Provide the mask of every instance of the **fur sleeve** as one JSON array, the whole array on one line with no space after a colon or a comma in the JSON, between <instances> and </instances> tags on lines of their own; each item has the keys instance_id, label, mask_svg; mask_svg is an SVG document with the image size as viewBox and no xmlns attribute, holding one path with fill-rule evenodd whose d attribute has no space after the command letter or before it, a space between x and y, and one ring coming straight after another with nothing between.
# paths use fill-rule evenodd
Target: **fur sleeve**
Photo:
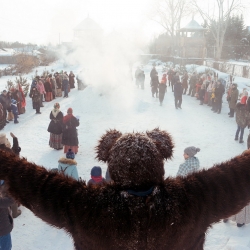
<instances>
[{"instance_id":1,"label":"fur sleeve","mask_svg":"<svg viewBox=\"0 0 250 250\"><path fill-rule=\"evenodd\" d=\"M177 180L182 180L189 204L185 212L186 215L191 217L204 226L207 226L213 223L217 222L221 219L226 218L237 213L250 202L250 151L249 151L228 161L217 165L207 170L203 170L199 172L190 175L185 178L178 177Z\"/></svg>"},{"instance_id":2,"label":"fur sleeve","mask_svg":"<svg viewBox=\"0 0 250 250\"><path fill-rule=\"evenodd\" d=\"M51 171L47 171L45 168L29 162L23 158L21 159L8 152L0 151L0 179L5 180L9 188L8 191L13 198L32 211L36 215L48 223L59 228L63 228L69 231L69 228L75 220L74 214L75 198L79 199L79 193L83 201L87 196L87 188L85 182L79 182L69 177L65 177L64 175Z\"/></svg>"}]
</instances>

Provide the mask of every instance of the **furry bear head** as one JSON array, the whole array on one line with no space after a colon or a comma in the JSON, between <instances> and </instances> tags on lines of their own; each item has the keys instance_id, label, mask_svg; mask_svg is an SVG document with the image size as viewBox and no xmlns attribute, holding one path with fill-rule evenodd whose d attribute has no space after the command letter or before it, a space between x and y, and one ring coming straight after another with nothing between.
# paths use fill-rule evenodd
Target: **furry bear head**
<instances>
[{"instance_id":1,"label":"furry bear head","mask_svg":"<svg viewBox=\"0 0 250 250\"><path fill-rule=\"evenodd\" d=\"M123 134L115 129L107 131L101 138L96 148L97 155L97 159L104 162L107 162L110 175L112 180L116 183L124 187L133 188L146 188L162 183L164 176L164 160L170 159L172 157L174 144L173 144L171 136L166 131L162 131L157 128L156 129L142 133L131 133Z\"/></svg>"}]
</instances>

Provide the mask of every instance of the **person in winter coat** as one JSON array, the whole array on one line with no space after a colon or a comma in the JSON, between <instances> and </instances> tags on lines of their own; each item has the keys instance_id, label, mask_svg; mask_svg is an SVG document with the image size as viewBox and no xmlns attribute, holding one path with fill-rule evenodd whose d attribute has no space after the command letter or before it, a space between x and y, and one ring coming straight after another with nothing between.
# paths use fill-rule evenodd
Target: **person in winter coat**
<instances>
[{"instance_id":1,"label":"person in winter coat","mask_svg":"<svg viewBox=\"0 0 250 250\"><path fill-rule=\"evenodd\" d=\"M0 180L0 228L0 249L7 250L11 250L12 248L11 232L13 228L13 220L11 210L11 205L15 204L14 203L14 200L6 194L6 189L4 184L4 180Z\"/></svg>"},{"instance_id":2,"label":"person in winter coat","mask_svg":"<svg viewBox=\"0 0 250 250\"><path fill-rule=\"evenodd\" d=\"M52 89L52 84L50 80L50 77L47 77L44 84L44 88L46 93L45 96L45 101L48 102L49 102L53 100Z\"/></svg>"},{"instance_id":3,"label":"person in winter coat","mask_svg":"<svg viewBox=\"0 0 250 250\"><path fill-rule=\"evenodd\" d=\"M41 114L40 110L41 104L41 100L42 96L38 90L37 88L33 87L32 91L30 93L30 97L32 98L33 106L34 106L36 110L36 114Z\"/></svg>"},{"instance_id":4,"label":"person in winter coat","mask_svg":"<svg viewBox=\"0 0 250 250\"><path fill-rule=\"evenodd\" d=\"M64 157L59 159L58 163L59 163L58 167L58 171L64 174L65 175L69 176L77 180L79 179L77 167L77 162L75 160L75 156L74 151L73 153L71 149L70 148L66 154L66 158Z\"/></svg>"},{"instance_id":5,"label":"person in winter coat","mask_svg":"<svg viewBox=\"0 0 250 250\"><path fill-rule=\"evenodd\" d=\"M62 85L62 89L64 92L64 97L63 95L64 99L66 97L67 98L68 97L69 83L68 77L64 72L63 76Z\"/></svg>"},{"instance_id":6,"label":"person in winter coat","mask_svg":"<svg viewBox=\"0 0 250 250\"><path fill-rule=\"evenodd\" d=\"M58 72L56 72L54 76L55 76L56 86L56 96L58 97L62 97L62 83L61 78Z\"/></svg>"},{"instance_id":7,"label":"person in winter coat","mask_svg":"<svg viewBox=\"0 0 250 250\"><path fill-rule=\"evenodd\" d=\"M174 86L174 91L175 103L175 107L176 109L180 108L181 110L182 100L182 95L183 91L181 82L179 81L175 83Z\"/></svg>"},{"instance_id":8,"label":"person in winter coat","mask_svg":"<svg viewBox=\"0 0 250 250\"><path fill-rule=\"evenodd\" d=\"M169 88L171 84L172 87L173 89L173 84L171 82L173 78L175 72L174 72L172 68L170 68L167 73L169 82Z\"/></svg>"},{"instance_id":9,"label":"person in winter coat","mask_svg":"<svg viewBox=\"0 0 250 250\"><path fill-rule=\"evenodd\" d=\"M94 166L91 170L91 178L88 182L87 185L100 185L105 183L105 179L102 176L102 171L101 167L97 166Z\"/></svg>"},{"instance_id":10,"label":"person in winter coat","mask_svg":"<svg viewBox=\"0 0 250 250\"><path fill-rule=\"evenodd\" d=\"M178 82L180 82L180 79L179 72L175 72L173 76L172 77L171 83L172 91L173 93L174 91L174 85Z\"/></svg>"},{"instance_id":11,"label":"person in winter coat","mask_svg":"<svg viewBox=\"0 0 250 250\"><path fill-rule=\"evenodd\" d=\"M217 81L216 87L214 92L215 96L214 111L214 113L218 113L219 115L221 113L222 103L222 98L225 91L225 89L221 82L219 81Z\"/></svg>"},{"instance_id":12,"label":"person in winter coat","mask_svg":"<svg viewBox=\"0 0 250 250\"><path fill-rule=\"evenodd\" d=\"M183 75L181 79L182 83L183 91L183 95L185 95L187 91L188 87L188 79L189 77L187 71L185 70Z\"/></svg>"},{"instance_id":13,"label":"person in winter coat","mask_svg":"<svg viewBox=\"0 0 250 250\"><path fill-rule=\"evenodd\" d=\"M190 147L185 148L183 157L184 155L185 162L181 164L180 163L179 169L177 173L177 176L181 176L184 177L190 174L198 171L200 167L200 163L198 158L194 156L196 155L196 153L200 151L200 149L192 146Z\"/></svg>"},{"instance_id":14,"label":"person in winter coat","mask_svg":"<svg viewBox=\"0 0 250 250\"><path fill-rule=\"evenodd\" d=\"M74 76L73 71L70 71L69 78L69 82L70 88L75 88L75 84L74 86L75 82L75 74Z\"/></svg>"},{"instance_id":15,"label":"person in winter coat","mask_svg":"<svg viewBox=\"0 0 250 250\"><path fill-rule=\"evenodd\" d=\"M7 121L13 121L13 117L14 118L13 114L11 110L11 103L12 95L10 91L8 91L6 97L6 105L8 114L7 115Z\"/></svg>"},{"instance_id":16,"label":"person in winter coat","mask_svg":"<svg viewBox=\"0 0 250 250\"><path fill-rule=\"evenodd\" d=\"M144 89L145 78L145 74L143 70L141 70L141 71L138 77L139 77L139 84L141 87L141 89Z\"/></svg>"},{"instance_id":17,"label":"person in winter coat","mask_svg":"<svg viewBox=\"0 0 250 250\"><path fill-rule=\"evenodd\" d=\"M164 177L164 162L173 156L173 146L172 137L168 132L157 129L150 131L123 134L115 129L106 132L100 139L96 147L97 159L108 164L112 183L99 186L87 186L85 182L80 182L52 171L28 161L24 158L12 157L11 153L0 151L0 178L8 182L10 195L22 203L36 215L51 226L65 230L72 238L75 249L80 250L86 249L115 250L120 249L167 250L203 250L207 230L214 224L237 213L250 202L250 173L249 169L250 151L242 154L222 163L218 163L211 168L196 172L184 177L180 176L176 178Z\"/></svg>"},{"instance_id":18,"label":"person in winter coat","mask_svg":"<svg viewBox=\"0 0 250 250\"><path fill-rule=\"evenodd\" d=\"M250 126L250 114L247 109L246 106L246 101L247 97L245 96L243 96L240 101L240 102L236 104L236 118L237 128L235 136L235 140L238 140L239 136L239 132L240 134L240 138L239 143L243 143L244 142L243 139L244 131L246 127L246 126Z\"/></svg>"},{"instance_id":19,"label":"person in winter coat","mask_svg":"<svg viewBox=\"0 0 250 250\"><path fill-rule=\"evenodd\" d=\"M162 106L162 102L163 102L167 86L166 84L166 80L167 82L166 77L168 75L164 74L163 75L162 79L159 85L159 96L160 106Z\"/></svg>"},{"instance_id":20,"label":"person in winter coat","mask_svg":"<svg viewBox=\"0 0 250 250\"><path fill-rule=\"evenodd\" d=\"M232 87L229 91L230 91L227 98L229 105L230 112L228 113L229 117L234 117L235 110L236 108L236 104L238 100L239 92L237 88L237 84L233 82Z\"/></svg>"},{"instance_id":21,"label":"person in winter coat","mask_svg":"<svg viewBox=\"0 0 250 250\"><path fill-rule=\"evenodd\" d=\"M50 132L50 136L49 145L53 148L59 150L63 148L62 141L62 137L63 119L63 114L60 110L60 105L59 103L55 103L54 105L54 109L51 111L50 116L50 120L51 120L49 125L47 131Z\"/></svg>"},{"instance_id":22,"label":"person in winter coat","mask_svg":"<svg viewBox=\"0 0 250 250\"><path fill-rule=\"evenodd\" d=\"M6 122L4 114L4 110L2 105L0 102L0 130L2 130L6 124Z\"/></svg>"},{"instance_id":23,"label":"person in winter coat","mask_svg":"<svg viewBox=\"0 0 250 250\"><path fill-rule=\"evenodd\" d=\"M193 72L192 76L190 77L189 86L189 91L188 95L192 95L190 96L194 97L196 91L196 87L197 81L198 81L196 72Z\"/></svg>"},{"instance_id":24,"label":"person in winter coat","mask_svg":"<svg viewBox=\"0 0 250 250\"><path fill-rule=\"evenodd\" d=\"M205 86L206 86L204 82L201 86L201 87L199 91L199 95L200 105L203 105L205 96L206 89Z\"/></svg>"},{"instance_id":25,"label":"person in winter coat","mask_svg":"<svg viewBox=\"0 0 250 250\"><path fill-rule=\"evenodd\" d=\"M42 79L40 79L37 84L36 87L38 91L40 94L40 100L39 98L40 103L40 107L44 107L44 105L42 103L43 99L43 95L46 94L45 87L44 89L44 84Z\"/></svg>"},{"instance_id":26,"label":"person in winter coat","mask_svg":"<svg viewBox=\"0 0 250 250\"><path fill-rule=\"evenodd\" d=\"M2 104L3 108L3 112L5 123L9 123L9 121L7 121L7 107L8 103L7 96L7 91L5 90L3 90L1 95L0 96L0 103Z\"/></svg>"},{"instance_id":27,"label":"person in winter coat","mask_svg":"<svg viewBox=\"0 0 250 250\"><path fill-rule=\"evenodd\" d=\"M12 99L11 102L11 112L13 113L14 117L14 122L15 124L19 123L17 119L19 114L18 111L17 105L17 101L14 99Z\"/></svg>"},{"instance_id":28,"label":"person in winter coat","mask_svg":"<svg viewBox=\"0 0 250 250\"><path fill-rule=\"evenodd\" d=\"M212 80L211 80L208 85L207 90L207 94L208 104L206 105L211 106L212 106L212 102L211 97L213 90L215 87L215 82Z\"/></svg>"},{"instance_id":29,"label":"person in winter coat","mask_svg":"<svg viewBox=\"0 0 250 250\"><path fill-rule=\"evenodd\" d=\"M63 119L63 130L62 143L64 146L64 153L67 153L70 148L75 154L78 152L78 136L76 127L80 126L79 125L79 119L77 119L74 115L73 117L73 112L72 108L68 108L66 117L65 115Z\"/></svg>"},{"instance_id":30,"label":"person in winter coat","mask_svg":"<svg viewBox=\"0 0 250 250\"><path fill-rule=\"evenodd\" d=\"M152 97L155 97L154 95L156 94L156 96L157 98L158 97L158 93L159 81L158 74L156 74L152 76L151 81L151 87Z\"/></svg>"}]
</instances>

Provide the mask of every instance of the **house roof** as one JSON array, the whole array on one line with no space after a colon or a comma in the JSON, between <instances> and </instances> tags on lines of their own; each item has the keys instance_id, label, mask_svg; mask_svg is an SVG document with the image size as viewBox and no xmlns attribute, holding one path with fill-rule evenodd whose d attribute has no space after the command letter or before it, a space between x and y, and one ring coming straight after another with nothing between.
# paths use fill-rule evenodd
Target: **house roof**
<instances>
[{"instance_id":1,"label":"house roof","mask_svg":"<svg viewBox=\"0 0 250 250\"><path fill-rule=\"evenodd\" d=\"M192 20L184 27L179 30L181 31L199 31L206 30L206 28L204 28L193 19L194 20Z\"/></svg>"},{"instance_id":2,"label":"house roof","mask_svg":"<svg viewBox=\"0 0 250 250\"><path fill-rule=\"evenodd\" d=\"M102 30L102 28L92 19L88 17L85 19L79 24L73 29L75 30Z\"/></svg>"}]
</instances>

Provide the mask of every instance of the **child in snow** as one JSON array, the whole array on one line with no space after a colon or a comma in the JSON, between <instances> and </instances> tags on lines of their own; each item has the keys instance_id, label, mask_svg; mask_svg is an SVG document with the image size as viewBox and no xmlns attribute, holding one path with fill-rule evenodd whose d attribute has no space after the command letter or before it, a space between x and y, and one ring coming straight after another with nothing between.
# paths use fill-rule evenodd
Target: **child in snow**
<instances>
[{"instance_id":1,"label":"child in snow","mask_svg":"<svg viewBox=\"0 0 250 250\"><path fill-rule=\"evenodd\" d=\"M75 156L74 151L73 153L71 149L70 148L66 154L66 158L64 157L60 158L58 162L59 162L58 169L59 172L61 172L66 175L70 176L75 179L77 180L79 179L78 175L77 166L77 162L75 160Z\"/></svg>"},{"instance_id":2,"label":"child in snow","mask_svg":"<svg viewBox=\"0 0 250 250\"><path fill-rule=\"evenodd\" d=\"M177 176L182 176L184 177L190 174L199 170L200 166L199 159L193 155L197 154L196 153L200 151L200 149L192 146L191 147L187 147L184 151L184 156L185 162L180 165L179 168L178 173L177 171Z\"/></svg>"},{"instance_id":3,"label":"child in snow","mask_svg":"<svg viewBox=\"0 0 250 250\"><path fill-rule=\"evenodd\" d=\"M102 171L101 167L97 166L94 166L91 170L91 178L88 182L88 185L97 185L95 184L99 185L105 183L105 179L102 176Z\"/></svg>"},{"instance_id":4,"label":"child in snow","mask_svg":"<svg viewBox=\"0 0 250 250\"><path fill-rule=\"evenodd\" d=\"M19 112L18 114L17 101L14 99L12 99L11 102L11 110L14 116L14 122L15 124L19 123L17 119L18 117Z\"/></svg>"}]
</instances>

